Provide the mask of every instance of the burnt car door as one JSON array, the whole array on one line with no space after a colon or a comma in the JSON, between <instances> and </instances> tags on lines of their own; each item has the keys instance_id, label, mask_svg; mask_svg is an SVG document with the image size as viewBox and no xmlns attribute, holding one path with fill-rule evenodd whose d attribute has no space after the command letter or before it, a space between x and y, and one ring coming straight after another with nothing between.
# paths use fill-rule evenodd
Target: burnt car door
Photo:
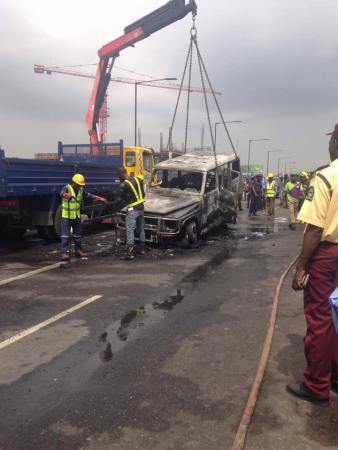
<instances>
[{"instance_id":1,"label":"burnt car door","mask_svg":"<svg viewBox=\"0 0 338 450\"><path fill-rule=\"evenodd\" d=\"M226 166L222 166L222 171L219 177L220 185L220 208L223 215L229 216L228 219L231 220L233 215L236 213L237 201L237 197L236 190L238 174L236 174L231 170L230 165Z\"/></svg>"},{"instance_id":2,"label":"burnt car door","mask_svg":"<svg viewBox=\"0 0 338 450\"><path fill-rule=\"evenodd\" d=\"M219 200L218 181L216 177L216 170L209 170L205 175L205 183L203 199L203 215L208 221L212 219L217 213L219 209Z\"/></svg>"}]
</instances>

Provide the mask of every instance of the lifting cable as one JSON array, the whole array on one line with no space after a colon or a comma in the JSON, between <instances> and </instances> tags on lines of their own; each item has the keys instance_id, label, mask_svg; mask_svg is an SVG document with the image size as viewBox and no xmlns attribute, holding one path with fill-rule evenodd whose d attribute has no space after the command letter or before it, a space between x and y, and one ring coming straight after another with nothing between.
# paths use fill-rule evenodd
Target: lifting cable
<instances>
[{"instance_id":1,"label":"lifting cable","mask_svg":"<svg viewBox=\"0 0 338 450\"><path fill-rule=\"evenodd\" d=\"M178 95L173 117L169 132L169 136L166 149L168 152L172 147L172 135L174 126L181 97L184 82L189 63L188 80L188 84L187 105L185 127L184 154L187 150L188 136L189 125L190 103L192 68L193 56L193 49L195 45L199 69L203 90L205 106L208 120L209 129L215 161L217 167L217 157L214 137L212 127L209 107L206 90L206 80L211 91L219 114L233 151L236 157L238 157L237 153L225 122L214 90L200 51L197 40L197 29L195 24L196 18L196 14L192 17L193 23L190 33L190 41L181 81Z\"/></svg>"}]
</instances>

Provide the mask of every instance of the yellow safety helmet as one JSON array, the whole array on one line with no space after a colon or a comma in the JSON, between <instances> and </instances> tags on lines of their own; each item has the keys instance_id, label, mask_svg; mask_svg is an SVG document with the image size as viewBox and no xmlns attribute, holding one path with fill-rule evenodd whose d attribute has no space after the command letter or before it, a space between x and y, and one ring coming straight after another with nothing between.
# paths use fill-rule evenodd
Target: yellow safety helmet
<instances>
[{"instance_id":1,"label":"yellow safety helmet","mask_svg":"<svg viewBox=\"0 0 338 450\"><path fill-rule=\"evenodd\" d=\"M274 176L274 174L272 173L268 173L267 177L269 178L273 178Z\"/></svg>"},{"instance_id":2,"label":"yellow safety helmet","mask_svg":"<svg viewBox=\"0 0 338 450\"><path fill-rule=\"evenodd\" d=\"M306 178L307 180L309 177L308 172L304 171L302 171L300 175Z\"/></svg>"},{"instance_id":3,"label":"yellow safety helmet","mask_svg":"<svg viewBox=\"0 0 338 450\"><path fill-rule=\"evenodd\" d=\"M81 174L76 174L72 177L72 181L78 185L83 186L85 185L85 179L83 175Z\"/></svg>"}]
</instances>

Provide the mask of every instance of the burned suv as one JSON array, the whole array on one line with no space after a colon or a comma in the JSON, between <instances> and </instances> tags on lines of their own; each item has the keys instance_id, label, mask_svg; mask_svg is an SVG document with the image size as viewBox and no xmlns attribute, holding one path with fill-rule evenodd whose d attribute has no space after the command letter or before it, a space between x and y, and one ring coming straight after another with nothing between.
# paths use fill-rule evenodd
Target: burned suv
<instances>
[{"instance_id":1,"label":"burned suv","mask_svg":"<svg viewBox=\"0 0 338 450\"><path fill-rule=\"evenodd\" d=\"M238 193L240 188L241 178L239 159L233 155L229 156L208 154L186 154L175 158L161 162L155 166L152 177L152 186L147 189L145 200L145 232L147 241L158 243L167 238L178 238L192 244L198 241L201 235L206 234L209 227L220 220L235 223L237 214ZM125 234L125 211L121 211L119 225L120 233Z\"/></svg>"}]
</instances>

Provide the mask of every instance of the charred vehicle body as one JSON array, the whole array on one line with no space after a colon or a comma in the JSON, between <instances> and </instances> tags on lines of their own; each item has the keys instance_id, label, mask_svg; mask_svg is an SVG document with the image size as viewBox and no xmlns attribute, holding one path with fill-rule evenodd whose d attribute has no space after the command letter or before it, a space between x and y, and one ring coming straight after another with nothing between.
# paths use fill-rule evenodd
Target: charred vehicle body
<instances>
[{"instance_id":1,"label":"charred vehicle body","mask_svg":"<svg viewBox=\"0 0 338 450\"><path fill-rule=\"evenodd\" d=\"M215 158L213 154L187 154L159 163L154 168L151 187L147 190L145 198L145 225L146 241L158 243L168 238L176 238L193 243L197 242L202 235L207 233L210 226L219 220L236 223L238 196L241 181L240 160L234 155L219 155ZM124 209L119 215L119 222L120 236L125 235L126 221L126 213Z\"/></svg>"}]
</instances>

